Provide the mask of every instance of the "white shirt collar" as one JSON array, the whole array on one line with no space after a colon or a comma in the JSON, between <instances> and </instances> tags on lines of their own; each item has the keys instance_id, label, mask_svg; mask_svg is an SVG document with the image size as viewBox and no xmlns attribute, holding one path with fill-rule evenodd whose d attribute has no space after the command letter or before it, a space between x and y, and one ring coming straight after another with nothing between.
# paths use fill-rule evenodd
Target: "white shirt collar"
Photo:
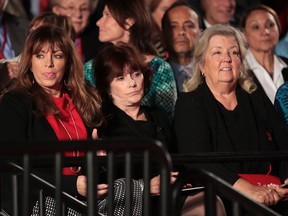
<instances>
[{"instance_id":1,"label":"white shirt collar","mask_svg":"<svg viewBox=\"0 0 288 216\"><path fill-rule=\"evenodd\" d=\"M273 81L267 71L259 64L255 58L250 50L248 50L246 57L246 59L250 68L253 72L260 83L262 87L272 103L274 104L275 96L278 88L284 83L284 79L282 73L282 69L288 66L288 65L279 58L275 54L274 57Z\"/></svg>"},{"instance_id":2,"label":"white shirt collar","mask_svg":"<svg viewBox=\"0 0 288 216\"><path fill-rule=\"evenodd\" d=\"M204 17L203 21L206 28L208 28L212 26L212 24L210 24Z\"/></svg>"}]
</instances>

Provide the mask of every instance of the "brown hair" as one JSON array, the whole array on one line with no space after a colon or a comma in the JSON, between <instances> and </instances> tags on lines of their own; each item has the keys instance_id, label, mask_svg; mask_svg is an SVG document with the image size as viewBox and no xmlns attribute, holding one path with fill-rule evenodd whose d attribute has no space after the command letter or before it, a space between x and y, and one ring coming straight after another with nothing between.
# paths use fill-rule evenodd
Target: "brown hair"
<instances>
[{"instance_id":1,"label":"brown hair","mask_svg":"<svg viewBox=\"0 0 288 216\"><path fill-rule=\"evenodd\" d=\"M241 18L240 23L240 27L244 29L245 29L246 25L246 22L251 13L257 10L262 10L267 12L271 14L274 18L276 22L279 32L279 34L281 34L282 28L281 29L281 24L279 18L277 14L271 7L261 4L254 4L245 11Z\"/></svg>"},{"instance_id":2,"label":"brown hair","mask_svg":"<svg viewBox=\"0 0 288 216\"><path fill-rule=\"evenodd\" d=\"M152 18L146 5L144 0L121 0L121 2L119 5L119 0L105 0L105 3L109 9L110 13L119 25L124 29L126 29L125 25L126 23L126 19L130 18L134 20L134 24L129 30L130 34L130 38L129 43L137 49L141 54L148 54L157 55L157 52L154 47L152 35L153 29L153 23Z\"/></svg>"},{"instance_id":3,"label":"brown hair","mask_svg":"<svg viewBox=\"0 0 288 216\"><path fill-rule=\"evenodd\" d=\"M56 26L64 30L73 41L74 41L76 37L76 33L71 20L69 17L62 15L56 15L55 13L51 12L44 12L39 15L33 18L30 23L29 30L31 32L35 26L49 25Z\"/></svg>"},{"instance_id":4,"label":"brown hair","mask_svg":"<svg viewBox=\"0 0 288 216\"><path fill-rule=\"evenodd\" d=\"M82 63L76 50L73 42L63 30L55 26L46 26L44 25L31 32L26 40L20 62L20 75L12 89L24 92L31 97L37 108L36 113L43 115L51 114L58 117L62 117L59 111L46 91L35 82L33 74L30 69L32 64L32 56L39 53L44 44L48 44L52 48L56 46L62 51L66 61L65 73L63 79L63 91L67 92L85 124L92 127L98 126L102 121L102 115L100 111L100 100L98 94L92 86L88 86L84 80Z\"/></svg>"},{"instance_id":5,"label":"brown hair","mask_svg":"<svg viewBox=\"0 0 288 216\"><path fill-rule=\"evenodd\" d=\"M103 47L99 52L97 57L94 63L94 78L96 83L96 87L102 99L103 103L103 109L111 103L110 94L109 96L110 88L110 84L115 77L121 76L128 70L130 74L136 71L139 71L143 73L145 90L149 90L150 83L152 78L152 70L143 60L140 54L136 49L129 45L124 43L118 43L115 45L111 43L106 43Z\"/></svg>"}]
</instances>

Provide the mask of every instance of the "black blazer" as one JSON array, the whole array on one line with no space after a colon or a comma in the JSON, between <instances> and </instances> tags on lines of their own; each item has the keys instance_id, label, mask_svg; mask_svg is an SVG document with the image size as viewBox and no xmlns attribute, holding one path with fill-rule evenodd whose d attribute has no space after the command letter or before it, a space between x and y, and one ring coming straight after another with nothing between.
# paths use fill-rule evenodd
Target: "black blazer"
<instances>
[{"instance_id":1,"label":"black blazer","mask_svg":"<svg viewBox=\"0 0 288 216\"><path fill-rule=\"evenodd\" d=\"M1 141L34 141L41 146L41 141L58 141L57 137L53 129L48 122L44 116L39 116L35 114L37 108L29 96L21 93L10 92L5 94L0 102L0 137ZM77 176L63 176L63 190L69 193L74 196L78 195L76 185ZM11 214L11 200L9 200L9 195L11 195L12 187L9 182L0 182L5 189L6 190L2 190L1 196L3 196L5 201L1 203L3 208ZM47 168L46 172L41 169L41 171L35 170L36 174L53 184L55 183L54 174L55 172ZM87 127L86 128L88 136L91 135L88 139L92 139L92 130Z\"/></svg>"},{"instance_id":2,"label":"black blazer","mask_svg":"<svg viewBox=\"0 0 288 216\"><path fill-rule=\"evenodd\" d=\"M99 131L101 138L110 137L144 137L153 138L161 141L163 145L167 147L170 152L175 150L175 146L173 146L172 141L173 137L171 128L169 122L168 117L162 112L158 110L145 106L141 106L146 116L148 122L151 126L149 132L144 130L136 123L138 122L134 120L123 111L116 106L112 105L110 114L108 118L106 126L102 127Z\"/></svg>"},{"instance_id":3,"label":"black blazer","mask_svg":"<svg viewBox=\"0 0 288 216\"><path fill-rule=\"evenodd\" d=\"M264 89L257 78L254 73L250 68L249 71L253 77L255 84L256 82L257 88L258 88L265 93ZM282 72L282 77L283 75L284 82L288 81L288 67L284 68L283 68L281 72ZM278 56L285 62L288 66L288 59L284 57L282 57Z\"/></svg>"},{"instance_id":4,"label":"black blazer","mask_svg":"<svg viewBox=\"0 0 288 216\"><path fill-rule=\"evenodd\" d=\"M219 109L219 104L205 83L199 86L196 90L186 93L181 93L176 103L175 111L174 124L175 134L180 153L215 152L253 151L270 151L284 149L286 151L288 138L287 133L280 125L280 121L272 104L263 92L257 91L251 94L246 93L242 88L238 87L236 91L238 103L238 115L243 119L242 124L245 128L239 131L245 131L251 138L248 142L240 145L236 144L240 142L239 139L248 141L237 133L231 135ZM250 163L243 165L245 163L234 163L234 165L222 163L220 164L191 164L191 167L197 168L201 167L209 170L221 177L232 184L239 178L237 173L266 173L269 168L269 163L260 162L262 163ZM246 122L252 123L247 125Z\"/></svg>"}]
</instances>

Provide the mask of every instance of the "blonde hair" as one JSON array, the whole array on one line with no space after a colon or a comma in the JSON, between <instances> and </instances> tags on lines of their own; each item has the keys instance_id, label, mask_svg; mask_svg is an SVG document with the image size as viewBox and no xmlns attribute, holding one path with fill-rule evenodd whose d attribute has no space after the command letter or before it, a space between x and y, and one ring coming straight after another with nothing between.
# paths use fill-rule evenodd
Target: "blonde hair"
<instances>
[{"instance_id":1,"label":"blonde hair","mask_svg":"<svg viewBox=\"0 0 288 216\"><path fill-rule=\"evenodd\" d=\"M245 57L247 50L248 44L247 46L247 41L243 33L239 30L229 25L217 24L208 28L204 31L202 33L195 44L196 44L194 50L192 66L193 68L193 75L191 79L186 82L183 86L185 91L193 91L204 81L205 77L201 74L200 65L204 63L204 59L207 51L210 40L213 36L218 35L224 36L231 37L231 36L235 38L239 46L241 63L240 68L240 75L238 81L238 83L246 92L251 93L256 90L257 87L253 80L253 79L248 69L247 63Z\"/></svg>"}]
</instances>

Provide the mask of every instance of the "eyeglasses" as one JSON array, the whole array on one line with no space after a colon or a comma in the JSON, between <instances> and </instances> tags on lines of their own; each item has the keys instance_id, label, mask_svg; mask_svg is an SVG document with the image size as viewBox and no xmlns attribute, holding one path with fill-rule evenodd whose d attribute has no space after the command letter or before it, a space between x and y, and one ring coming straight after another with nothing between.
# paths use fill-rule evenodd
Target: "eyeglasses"
<instances>
[{"instance_id":1,"label":"eyeglasses","mask_svg":"<svg viewBox=\"0 0 288 216\"><path fill-rule=\"evenodd\" d=\"M67 13L71 15L75 13L77 11L78 11L83 14L85 14L90 13L90 9L87 7L86 6L82 7L77 7L71 6L65 7L61 5L59 5L59 7L65 10L66 12L67 10Z\"/></svg>"}]
</instances>

